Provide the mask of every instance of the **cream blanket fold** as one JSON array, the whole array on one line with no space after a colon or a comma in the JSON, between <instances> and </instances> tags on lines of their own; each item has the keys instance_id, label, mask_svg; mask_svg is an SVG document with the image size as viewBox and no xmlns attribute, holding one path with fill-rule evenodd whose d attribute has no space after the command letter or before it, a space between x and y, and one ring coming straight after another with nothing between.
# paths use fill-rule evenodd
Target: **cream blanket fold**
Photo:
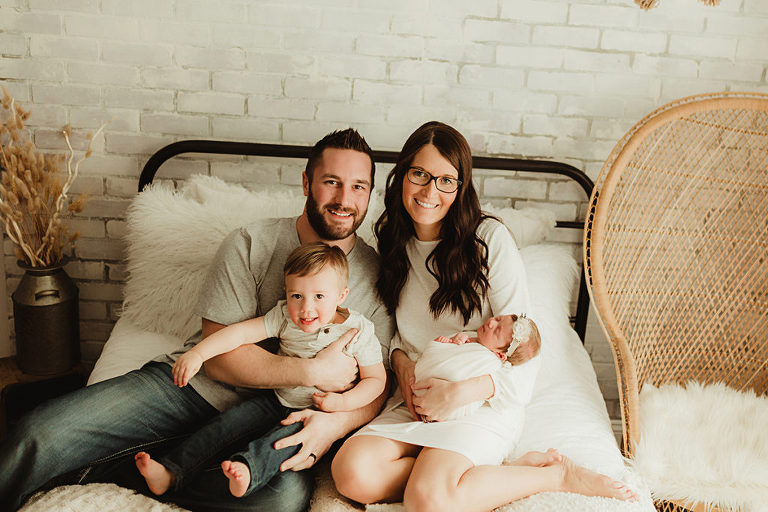
<instances>
[{"instance_id":1,"label":"cream blanket fold","mask_svg":"<svg viewBox=\"0 0 768 512\"><path fill-rule=\"evenodd\" d=\"M489 374L501 367L503 363L493 352L478 343L465 343L461 345L433 341L427 346L415 365L415 377L416 381L432 377L452 381L459 381ZM451 413L445 420L453 420L473 414L483 405L484 400L479 400L458 408ZM467 332L471 338L477 335L473 332Z\"/></svg>"}]
</instances>

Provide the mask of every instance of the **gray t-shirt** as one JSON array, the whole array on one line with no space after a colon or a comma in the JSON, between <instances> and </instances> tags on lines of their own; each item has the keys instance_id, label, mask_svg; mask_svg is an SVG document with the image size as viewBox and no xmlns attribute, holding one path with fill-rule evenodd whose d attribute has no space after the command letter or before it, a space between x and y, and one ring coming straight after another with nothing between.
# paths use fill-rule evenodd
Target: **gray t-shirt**
<instances>
[{"instance_id":1,"label":"gray t-shirt","mask_svg":"<svg viewBox=\"0 0 768 512\"><path fill-rule=\"evenodd\" d=\"M296 227L297 217L260 220L235 230L225 238L209 268L195 312L204 318L217 323L228 325L258 316L262 316L285 297L283 267L290 252L300 245ZM348 285L350 291L344 304L354 305L354 309L373 322L383 353L388 355L388 346L394 329L392 319L378 297L375 285L378 274L379 257L374 250L358 237L354 246L347 256L350 271ZM240 402L244 391L208 378L202 368L190 381L190 385L211 405L222 411ZM170 364L201 340L201 332L187 340L182 350L156 359Z\"/></svg>"},{"instance_id":2,"label":"gray t-shirt","mask_svg":"<svg viewBox=\"0 0 768 512\"><path fill-rule=\"evenodd\" d=\"M375 335L373 324L359 313L343 308L338 308L339 313L345 318L344 322L325 325L314 332L309 333L305 332L292 322L288 313L285 300L280 300L277 305L264 316L267 335L271 337L278 337L280 341L278 354L292 357L311 358L350 329L355 327L359 331L343 351L356 359L359 366L370 366L384 361L381 347ZM292 408L306 408L313 405L312 395L320 390L314 387L299 386L275 389L275 394L282 405Z\"/></svg>"}]
</instances>

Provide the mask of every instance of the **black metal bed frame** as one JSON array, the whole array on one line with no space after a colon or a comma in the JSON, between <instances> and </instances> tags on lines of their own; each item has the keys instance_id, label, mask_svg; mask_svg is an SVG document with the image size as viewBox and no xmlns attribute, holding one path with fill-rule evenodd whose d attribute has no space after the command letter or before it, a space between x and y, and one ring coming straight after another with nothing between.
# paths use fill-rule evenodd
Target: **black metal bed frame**
<instances>
[{"instance_id":1,"label":"black metal bed frame","mask_svg":"<svg viewBox=\"0 0 768 512\"><path fill-rule=\"evenodd\" d=\"M169 144L155 152L146 163L140 175L138 189L140 193L153 179L160 166L172 157L185 153L223 154L306 159L311 148L307 146L202 140L184 140ZM582 171L566 163L541 160L474 156L473 167L477 169L532 172L564 175L577 182L589 199L594 185L593 181ZM589 299L583 270L580 277L576 316L571 319L574 323L574 329L584 343L589 305ZM398 153L391 151L373 151L374 161L384 163L395 163ZM557 221L556 228L584 229L584 223L576 221Z\"/></svg>"}]
</instances>

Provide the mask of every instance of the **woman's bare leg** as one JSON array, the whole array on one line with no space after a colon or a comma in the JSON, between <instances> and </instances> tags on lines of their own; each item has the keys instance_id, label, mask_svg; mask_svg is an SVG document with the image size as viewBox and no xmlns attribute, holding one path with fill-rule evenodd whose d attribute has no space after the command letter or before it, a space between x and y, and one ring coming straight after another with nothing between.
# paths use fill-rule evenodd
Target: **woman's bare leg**
<instances>
[{"instance_id":1,"label":"woman's bare leg","mask_svg":"<svg viewBox=\"0 0 768 512\"><path fill-rule=\"evenodd\" d=\"M516 465L488 466L475 466L463 455L445 450L425 448L417 458L404 494L405 507L408 512L444 511L451 510L486 512L507 503L541 492L550 491L572 492L589 496L604 496L625 500L634 498L634 494L624 485L609 478L573 464L570 460L561 456L561 461L542 466ZM545 458L546 454L538 453L535 458Z\"/></svg>"},{"instance_id":2,"label":"woman's bare leg","mask_svg":"<svg viewBox=\"0 0 768 512\"><path fill-rule=\"evenodd\" d=\"M348 439L342 446L332 461L331 472L338 491L347 498L366 504L370 503L400 501L414 463L421 447L387 438L371 435L360 435Z\"/></svg>"}]
</instances>

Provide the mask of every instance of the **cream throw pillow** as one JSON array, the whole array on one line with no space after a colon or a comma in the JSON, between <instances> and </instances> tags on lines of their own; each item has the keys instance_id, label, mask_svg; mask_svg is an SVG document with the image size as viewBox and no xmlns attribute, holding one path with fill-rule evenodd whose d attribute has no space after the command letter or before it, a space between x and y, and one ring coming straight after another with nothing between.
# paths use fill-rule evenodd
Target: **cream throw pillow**
<instances>
[{"instance_id":1,"label":"cream throw pillow","mask_svg":"<svg viewBox=\"0 0 768 512\"><path fill-rule=\"evenodd\" d=\"M158 183L151 185L135 198L128 210L126 235L128 279L124 291L123 316L140 328L185 339L200 329L200 319L192 310L200 292L207 269L224 237L238 227L260 218L298 216L303 210L304 196L282 191L250 191L239 185L229 184L215 177L197 175L189 178L180 192ZM516 210L507 208L491 210L506 222L521 247L539 242L549 235L555 223L553 212L541 209ZM357 232L371 245L375 247L372 227L384 207L381 195L375 192L372 196L368 215Z\"/></svg>"}]
</instances>

